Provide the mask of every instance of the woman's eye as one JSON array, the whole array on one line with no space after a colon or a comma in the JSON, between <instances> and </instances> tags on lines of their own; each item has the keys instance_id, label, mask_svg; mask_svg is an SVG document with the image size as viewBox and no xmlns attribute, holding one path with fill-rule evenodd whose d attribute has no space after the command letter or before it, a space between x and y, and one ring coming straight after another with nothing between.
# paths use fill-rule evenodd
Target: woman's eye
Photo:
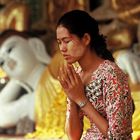
<instances>
[{"instance_id":1,"label":"woman's eye","mask_svg":"<svg viewBox=\"0 0 140 140\"><path fill-rule=\"evenodd\" d=\"M66 44L70 42L72 40L64 40L64 41Z\"/></svg>"}]
</instances>

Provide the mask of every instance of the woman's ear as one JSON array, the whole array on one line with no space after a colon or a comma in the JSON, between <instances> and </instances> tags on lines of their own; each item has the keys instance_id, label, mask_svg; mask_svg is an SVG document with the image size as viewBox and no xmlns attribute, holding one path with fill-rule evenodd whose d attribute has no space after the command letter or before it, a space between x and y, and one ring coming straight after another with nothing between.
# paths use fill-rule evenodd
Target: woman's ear
<instances>
[{"instance_id":1,"label":"woman's ear","mask_svg":"<svg viewBox=\"0 0 140 140\"><path fill-rule=\"evenodd\" d=\"M83 41L87 47L90 43L91 39L91 38L89 34L87 33L85 33L83 37Z\"/></svg>"}]
</instances>

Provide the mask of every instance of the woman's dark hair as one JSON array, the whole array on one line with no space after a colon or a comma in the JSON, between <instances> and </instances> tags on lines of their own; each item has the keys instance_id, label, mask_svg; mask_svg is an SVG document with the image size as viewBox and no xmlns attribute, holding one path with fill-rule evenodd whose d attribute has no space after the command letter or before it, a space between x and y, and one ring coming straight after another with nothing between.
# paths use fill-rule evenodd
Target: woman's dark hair
<instances>
[{"instance_id":1,"label":"woman's dark hair","mask_svg":"<svg viewBox=\"0 0 140 140\"><path fill-rule=\"evenodd\" d=\"M86 12L82 10L72 10L72 11L65 13L59 20L57 24L57 27L61 25L69 30L69 32L76 35L81 38L83 37L85 33L88 33L90 35L91 39L90 46L92 51L94 49L97 54L98 55L104 59L108 59L109 60L114 61L114 59L110 51L108 50L107 49L106 41L104 36L99 34L99 30L97 21L93 18Z\"/></svg>"}]
</instances>

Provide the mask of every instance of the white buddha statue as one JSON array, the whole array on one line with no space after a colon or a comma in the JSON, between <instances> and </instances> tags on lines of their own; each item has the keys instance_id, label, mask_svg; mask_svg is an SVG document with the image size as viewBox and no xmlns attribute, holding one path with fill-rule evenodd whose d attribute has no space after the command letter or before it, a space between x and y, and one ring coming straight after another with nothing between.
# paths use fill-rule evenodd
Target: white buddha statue
<instances>
[{"instance_id":1,"label":"white buddha statue","mask_svg":"<svg viewBox=\"0 0 140 140\"><path fill-rule=\"evenodd\" d=\"M29 118L34 121L35 96L34 92L35 92L37 86L40 79L41 75L44 71L46 69L46 65L50 62L50 57L45 50L45 47L43 43L40 39L36 38L25 38L21 36L17 35L12 35L12 33L8 36L2 37L2 35L1 35L0 60L0 65L3 70L7 74L10 79L8 82L0 92L0 127L3 128L8 128L16 125L20 119L27 116ZM26 93L22 96L16 100L20 93L21 87L25 89Z\"/></svg>"}]
</instances>

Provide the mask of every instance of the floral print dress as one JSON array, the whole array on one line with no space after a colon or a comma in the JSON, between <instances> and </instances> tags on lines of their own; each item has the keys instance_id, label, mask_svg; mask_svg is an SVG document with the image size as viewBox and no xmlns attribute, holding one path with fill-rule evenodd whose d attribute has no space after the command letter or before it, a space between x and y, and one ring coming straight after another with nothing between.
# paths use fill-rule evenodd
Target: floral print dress
<instances>
[{"instance_id":1,"label":"floral print dress","mask_svg":"<svg viewBox=\"0 0 140 140\"><path fill-rule=\"evenodd\" d=\"M109 127L108 130L108 139L111 140L131 140L132 126L132 121L133 107L131 95L128 83L128 79L127 75L123 73L121 69L114 63L108 60L106 60L101 64L100 64L96 71L95 70L92 74L92 78L91 82L87 85L85 87L85 92L87 97L94 107L108 122ZM90 127L84 135L83 134L82 140L107 140L93 122L90 119ZM82 114L86 115L85 113Z\"/></svg>"}]
</instances>

